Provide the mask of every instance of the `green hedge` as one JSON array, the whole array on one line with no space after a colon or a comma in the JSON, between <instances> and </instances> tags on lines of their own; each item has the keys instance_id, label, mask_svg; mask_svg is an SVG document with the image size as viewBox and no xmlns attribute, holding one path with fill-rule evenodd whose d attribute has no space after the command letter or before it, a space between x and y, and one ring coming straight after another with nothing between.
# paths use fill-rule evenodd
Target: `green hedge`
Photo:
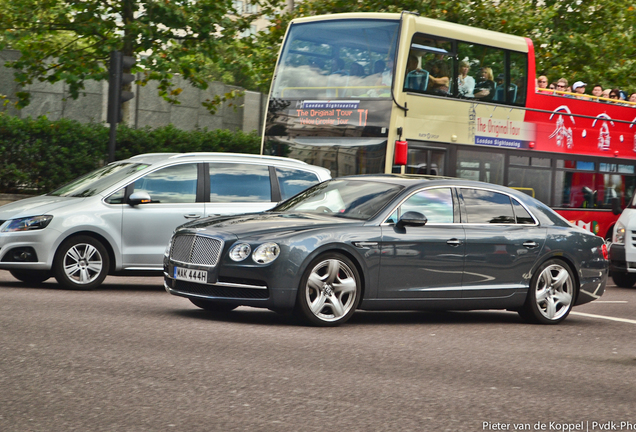
<instances>
[{"instance_id":1,"label":"green hedge","mask_svg":"<svg viewBox=\"0 0 636 432\"><path fill-rule=\"evenodd\" d=\"M35 119L21 119L0 113L0 193L46 193L89 171L104 165L108 158L109 125L91 123L85 124L70 120L51 121L43 117ZM260 137L255 133L232 132L227 130L205 130L183 131L169 125L158 129L132 129L125 126L119 126L117 140L116 157L117 161L141 153L168 152L221 152L260 153Z\"/></svg>"}]
</instances>

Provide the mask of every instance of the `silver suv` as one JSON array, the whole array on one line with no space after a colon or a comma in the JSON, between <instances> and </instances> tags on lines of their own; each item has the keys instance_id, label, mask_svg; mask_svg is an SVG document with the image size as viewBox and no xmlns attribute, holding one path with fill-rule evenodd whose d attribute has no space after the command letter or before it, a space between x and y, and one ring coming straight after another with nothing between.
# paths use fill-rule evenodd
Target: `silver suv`
<instances>
[{"instance_id":1,"label":"silver suv","mask_svg":"<svg viewBox=\"0 0 636 432\"><path fill-rule=\"evenodd\" d=\"M110 164L83 176L48 194L19 201L0 207L0 269L9 270L13 276L24 282L39 283L54 275L59 284L69 288L92 289L101 284L107 274L130 274L134 272L161 271L164 252L172 233L177 226L202 217L264 211L314 184L330 178L329 170L288 158L228 153L141 154L140 155Z\"/></svg>"}]
</instances>

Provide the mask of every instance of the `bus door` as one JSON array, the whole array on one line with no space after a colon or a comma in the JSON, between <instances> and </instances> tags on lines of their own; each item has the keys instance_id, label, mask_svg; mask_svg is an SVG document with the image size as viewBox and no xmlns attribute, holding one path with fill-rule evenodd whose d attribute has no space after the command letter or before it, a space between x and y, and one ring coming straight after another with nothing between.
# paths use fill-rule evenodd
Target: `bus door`
<instances>
[{"instance_id":1,"label":"bus door","mask_svg":"<svg viewBox=\"0 0 636 432\"><path fill-rule=\"evenodd\" d=\"M407 163L404 173L407 174L434 175L447 175L447 171L446 166L448 158L447 153L447 149L442 148L428 147L409 144ZM398 173L401 172L401 166L396 166L393 171Z\"/></svg>"}]
</instances>

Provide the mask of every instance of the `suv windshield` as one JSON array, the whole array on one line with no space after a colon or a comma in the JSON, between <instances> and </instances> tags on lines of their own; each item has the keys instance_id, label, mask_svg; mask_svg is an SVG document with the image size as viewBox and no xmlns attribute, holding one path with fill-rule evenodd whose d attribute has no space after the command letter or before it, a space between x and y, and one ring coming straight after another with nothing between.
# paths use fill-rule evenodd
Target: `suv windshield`
<instances>
[{"instance_id":1,"label":"suv windshield","mask_svg":"<svg viewBox=\"0 0 636 432\"><path fill-rule=\"evenodd\" d=\"M101 192L111 186L123 179L148 166L147 164L131 163L113 163L98 169L78 178L63 186L49 193L48 195L70 197L89 197Z\"/></svg>"},{"instance_id":2,"label":"suv windshield","mask_svg":"<svg viewBox=\"0 0 636 432\"><path fill-rule=\"evenodd\" d=\"M271 97L287 99L309 98L321 100L366 97L390 98L394 57L398 34L399 20L390 20L348 19L295 24L291 26L280 58Z\"/></svg>"},{"instance_id":3,"label":"suv windshield","mask_svg":"<svg viewBox=\"0 0 636 432\"><path fill-rule=\"evenodd\" d=\"M366 220L370 218L387 205L404 187L398 185L376 182L370 182L355 180L331 180L317 185L280 204L270 211L287 213L300 212L326 214L353 219Z\"/></svg>"}]
</instances>

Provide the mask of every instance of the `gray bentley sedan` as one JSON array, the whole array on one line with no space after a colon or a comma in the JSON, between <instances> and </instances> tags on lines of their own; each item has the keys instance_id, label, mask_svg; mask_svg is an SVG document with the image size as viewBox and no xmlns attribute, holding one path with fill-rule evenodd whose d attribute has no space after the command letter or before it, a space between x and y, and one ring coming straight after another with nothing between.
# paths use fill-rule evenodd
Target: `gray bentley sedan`
<instances>
[{"instance_id":1,"label":"gray bentley sedan","mask_svg":"<svg viewBox=\"0 0 636 432\"><path fill-rule=\"evenodd\" d=\"M343 177L318 184L263 213L207 218L182 225L173 234L164 259L165 288L169 293L187 298L195 305L208 311L227 312L241 305L293 312L307 323L319 326L334 326L346 322L356 310L448 310L503 309L515 311L527 322L554 324L563 321L574 306L595 300L603 294L608 276L607 249L603 239L574 226L538 201L518 191L497 185L454 179L413 177L387 174Z\"/></svg>"}]
</instances>

